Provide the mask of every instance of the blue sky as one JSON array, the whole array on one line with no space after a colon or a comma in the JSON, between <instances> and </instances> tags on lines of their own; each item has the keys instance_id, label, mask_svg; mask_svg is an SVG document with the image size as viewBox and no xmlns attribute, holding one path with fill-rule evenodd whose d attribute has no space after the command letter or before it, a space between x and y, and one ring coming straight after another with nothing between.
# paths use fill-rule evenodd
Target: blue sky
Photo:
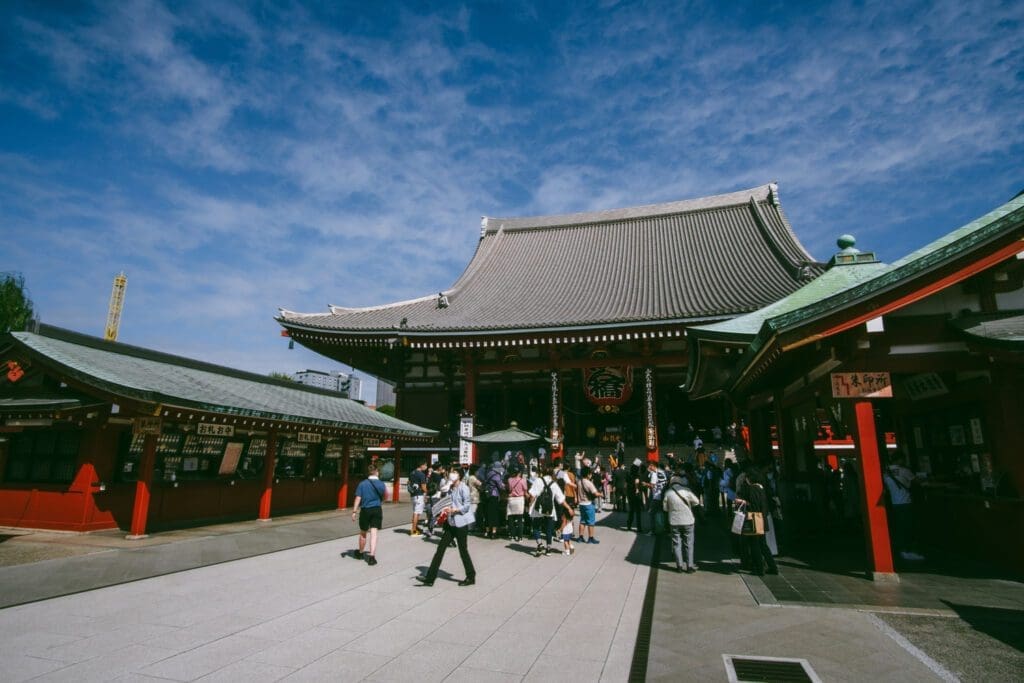
<instances>
[{"instance_id":1,"label":"blue sky","mask_svg":"<svg viewBox=\"0 0 1024 683\"><path fill-rule=\"evenodd\" d=\"M888 262L1006 201L1024 187L1024 5L1018 1L840 3L556 2L427 3L9 2L0 5L0 231L5 247L0 269L22 271L41 318L49 323L102 335L112 279L122 269L130 277L119 340L263 373L338 366L301 348L289 351L273 318L279 306L298 311L377 304L434 293L452 284L474 253L481 216L528 215L611 208L704 196L776 181L791 224L812 255L827 260L838 235L849 231Z\"/></svg>"}]
</instances>

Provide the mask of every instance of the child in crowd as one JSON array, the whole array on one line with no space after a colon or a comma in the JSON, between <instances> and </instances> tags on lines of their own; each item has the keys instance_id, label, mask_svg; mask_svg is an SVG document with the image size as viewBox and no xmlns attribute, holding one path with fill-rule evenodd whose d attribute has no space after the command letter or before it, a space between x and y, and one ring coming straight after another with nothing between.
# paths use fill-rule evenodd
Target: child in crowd
<instances>
[{"instance_id":1,"label":"child in crowd","mask_svg":"<svg viewBox=\"0 0 1024 683\"><path fill-rule=\"evenodd\" d=\"M559 526L563 543L564 554L568 556L574 553L575 549L574 545L572 541L574 535L573 526L573 522L574 514L564 508L561 511Z\"/></svg>"}]
</instances>

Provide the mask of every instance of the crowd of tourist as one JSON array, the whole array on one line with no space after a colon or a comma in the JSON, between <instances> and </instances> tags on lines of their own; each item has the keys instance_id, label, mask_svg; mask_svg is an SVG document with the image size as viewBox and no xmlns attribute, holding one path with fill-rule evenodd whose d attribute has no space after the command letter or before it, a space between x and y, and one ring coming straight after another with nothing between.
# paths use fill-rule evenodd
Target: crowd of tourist
<instances>
[{"instance_id":1,"label":"crowd of tourist","mask_svg":"<svg viewBox=\"0 0 1024 683\"><path fill-rule=\"evenodd\" d=\"M668 550L678 573L696 573L695 551L697 522L707 519L732 532L732 555L739 558L741 568L758 575L778 573L776 562L784 523L783 500L794 501L792 485L784 494L778 463L739 463L722 448L706 453L700 432L689 430L695 446L680 457L665 452L660 461L627 460L623 446L606 455L592 458L583 452L551 461L519 452L492 453L484 465L474 466L423 462L409 474L407 487L413 505L409 536L440 539L433 561L421 582L431 586L447 549L457 546L467 575L460 585L473 585L476 576L466 543L469 536L533 543L535 556L574 555L580 545L598 544L597 515L605 510L623 513L624 530L656 535ZM792 505L821 505L819 520L836 520L844 527L857 523L860 510L858 475L852 461L843 461L841 470L831 468L823 459L803 485L809 494ZM913 474L896 459L883 472L895 548L902 560L920 560L924 557L912 551L910 503ZM358 550L352 554L374 564L384 486L373 472L358 488L354 513L359 515L361 533ZM732 424L725 430L711 429L709 436L726 440L745 437Z\"/></svg>"}]
</instances>

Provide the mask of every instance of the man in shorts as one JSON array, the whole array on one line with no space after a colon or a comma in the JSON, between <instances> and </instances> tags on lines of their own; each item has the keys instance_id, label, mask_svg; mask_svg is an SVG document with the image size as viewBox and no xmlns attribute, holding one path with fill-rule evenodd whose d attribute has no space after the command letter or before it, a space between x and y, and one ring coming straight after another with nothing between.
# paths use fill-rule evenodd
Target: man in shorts
<instances>
[{"instance_id":1,"label":"man in shorts","mask_svg":"<svg viewBox=\"0 0 1024 683\"><path fill-rule=\"evenodd\" d=\"M409 480L409 491L411 495L412 505L412 518L411 523L410 536L417 536L421 535L418 525L420 516L424 513L424 507L426 498L427 486L427 464L424 460L410 475Z\"/></svg>"},{"instance_id":2,"label":"man in shorts","mask_svg":"<svg viewBox=\"0 0 1024 683\"><path fill-rule=\"evenodd\" d=\"M382 503L386 490L384 483L379 480L379 469L375 466L370 466L368 478L363 481L357 486L352 515L354 520L358 516L360 532L359 541L359 549L353 554L356 559L366 559L367 565L376 565L375 552L378 532L382 525ZM366 554L367 538L369 532L369 552Z\"/></svg>"},{"instance_id":3,"label":"man in shorts","mask_svg":"<svg viewBox=\"0 0 1024 683\"><path fill-rule=\"evenodd\" d=\"M576 540L580 543L596 544L600 542L594 536L594 528L596 524L596 509L595 502L599 495L597 488L593 482L593 473L589 467L584 466L581 471L581 475L577 492L579 502L580 518L579 536ZM586 530L586 537L583 535Z\"/></svg>"}]
</instances>

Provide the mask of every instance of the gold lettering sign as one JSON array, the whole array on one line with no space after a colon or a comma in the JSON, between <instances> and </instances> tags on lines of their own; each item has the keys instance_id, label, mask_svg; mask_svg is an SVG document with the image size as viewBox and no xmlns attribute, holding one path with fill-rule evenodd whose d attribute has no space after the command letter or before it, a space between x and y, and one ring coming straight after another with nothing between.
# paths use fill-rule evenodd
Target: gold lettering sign
<instances>
[{"instance_id":1,"label":"gold lettering sign","mask_svg":"<svg viewBox=\"0 0 1024 683\"><path fill-rule=\"evenodd\" d=\"M197 435L217 436L228 437L234 436L234 426L232 425L205 423L200 423L197 427Z\"/></svg>"}]
</instances>

